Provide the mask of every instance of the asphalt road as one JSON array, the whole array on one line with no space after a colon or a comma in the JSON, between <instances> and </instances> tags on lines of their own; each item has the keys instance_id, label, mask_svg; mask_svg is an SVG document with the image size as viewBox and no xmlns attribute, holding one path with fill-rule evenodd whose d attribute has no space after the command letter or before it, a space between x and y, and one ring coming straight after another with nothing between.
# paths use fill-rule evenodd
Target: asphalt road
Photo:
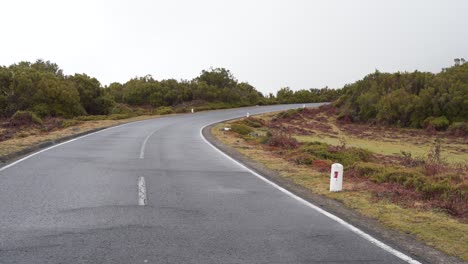
<instances>
[{"instance_id":1,"label":"asphalt road","mask_svg":"<svg viewBox=\"0 0 468 264\"><path fill-rule=\"evenodd\" d=\"M402 259L376 245L337 222L274 187L219 153L202 138L199 130L207 124L244 115L290 108L296 108L301 105L281 105L196 113L137 122L105 130L47 150L0 171L0 263L257 263L405 263ZM145 178L145 190L141 185L140 176ZM143 190L145 199L138 199Z\"/></svg>"}]
</instances>

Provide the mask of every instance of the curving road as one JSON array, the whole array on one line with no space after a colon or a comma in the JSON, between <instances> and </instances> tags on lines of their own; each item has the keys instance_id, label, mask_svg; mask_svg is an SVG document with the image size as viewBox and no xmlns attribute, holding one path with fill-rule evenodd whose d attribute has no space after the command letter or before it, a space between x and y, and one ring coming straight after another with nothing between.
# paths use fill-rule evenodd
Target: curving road
<instances>
[{"instance_id":1,"label":"curving road","mask_svg":"<svg viewBox=\"0 0 468 264\"><path fill-rule=\"evenodd\" d=\"M205 125L244 115L299 107L302 105L279 105L197 113L136 122L104 130L48 149L19 162L0 169L0 263L248 263L404 263L411 260L407 256L388 248L384 244L376 245L372 238L357 234L347 226L332 219L265 181L221 154L202 138L200 131Z\"/></svg>"}]
</instances>

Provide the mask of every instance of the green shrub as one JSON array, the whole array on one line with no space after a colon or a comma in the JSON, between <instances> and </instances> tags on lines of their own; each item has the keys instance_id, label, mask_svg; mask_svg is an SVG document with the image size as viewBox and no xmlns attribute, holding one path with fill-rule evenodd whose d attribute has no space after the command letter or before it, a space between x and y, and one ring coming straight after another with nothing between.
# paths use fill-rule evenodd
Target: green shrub
<instances>
[{"instance_id":1,"label":"green shrub","mask_svg":"<svg viewBox=\"0 0 468 264\"><path fill-rule=\"evenodd\" d=\"M371 163L362 162L358 162L353 165L352 169L356 172L358 176L370 177L372 175L379 173L381 173L383 169L382 165Z\"/></svg>"},{"instance_id":2,"label":"green shrub","mask_svg":"<svg viewBox=\"0 0 468 264\"><path fill-rule=\"evenodd\" d=\"M51 110L49 105L41 103L43 104L40 104L36 105L31 108L31 111L35 113L40 117L44 117L52 115L51 114Z\"/></svg>"},{"instance_id":3,"label":"green shrub","mask_svg":"<svg viewBox=\"0 0 468 264\"><path fill-rule=\"evenodd\" d=\"M412 183L412 179L416 177L422 176L422 175L414 171L408 171L396 169L397 170L391 169L385 169L383 172L371 175L370 179L376 182L383 183L383 182L396 183L410 187L413 184L408 184L407 182L411 181Z\"/></svg>"},{"instance_id":4,"label":"green shrub","mask_svg":"<svg viewBox=\"0 0 468 264\"><path fill-rule=\"evenodd\" d=\"M62 128L66 128L69 127L74 126L80 123L78 120L72 119L66 119L61 121L60 125Z\"/></svg>"},{"instance_id":5,"label":"green shrub","mask_svg":"<svg viewBox=\"0 0 468 264\"><path fill-rule=\"evenodd\" d=\"M343 148L331 146L327 144L319 142L310 142L301 147L302 152L303 151L311 154L315 156L320 159L333 161L334 162L338 162L346 166L350 166L358 162L366 162L371 160L372 154L368 151L364 149L358 148Z\"/></svg>"},{"instance_id":6,"label":"green shrub","mask_svg":"<svg viewBox=\"0 0 468 264\"><path fill-rule=\"evenodd\" d=\"M452 193L454 189L447 181L441 181L443 182L425 184L421 189L421 191L423 194L425 198L430 199L428 198L438 197L449 198L449 197Z\"/></svg>"},{"instance_id":7,"label":"green shrub","mask_svg":"<svg viewBox=\"0 0 468 264\"><path fill-rule=\"evenodd\" d=\"M206 103L202 105L195 106L193 107L196 112L201 111L211 110L222 109L226 109L240 107L249 106L249 104L247 104L239 102L235 103L217 102L209 102L211 103Z\"/></svg>"},{"instance_id":8,"label":"green shrub","mask_svg":"<svg viewBox=\"0 0 468 264\"><path fill-rule=\"evenodd\" d=\"M285 111L280 112L277 114L275 116L276 119L280 119L293 117L295 115L303 111L303 108L299 108L301 109L292 109Z\"/></svg>"},{"instance_id":9,"label":"green shrub","mask_svg":"<svg viewBox=\"0 0 468 264\"><path fill-rule=\"evenodd\" d=\"M453 122L448 128L448 130L449 134L457 136L468 136L468 122Z\"/></svg>"},{"instance_id":10,"label":"green shrub","mask_svg":"<svg viewBox=\"0 0 468 264\"><path fill-rule=\"evenodd\" d=\"M192 110L186 107L175 107L174 112L177 113L187 113L191 111Z\"/></svg>"},{"instance_id":11,"label":"green shrub","mask_svg":"<svg viewBox=\"0 0 468 264\"><path fill-rule=\"evenodd\" d=\"M273 133L268 134L268 139L265 143L270 146L277 147L285 149L295 149L299 147L300 143L294 138L289 134L283 133Z\"/></svg>"},{"instance_id":12,"label":"green shrub","mask_svg":"<svg viewBox=\"0 0 468 264\"><path fill-rule=\"evenodd\" d=\"M463 192L450 183L450 179L446 179L437 182L433 180L431 180L416 169L412 169L397 167L385 167L379 164L365 163L358 163L353 166L353 168L358 175L366 177L372 181L378 183L395 183L403 186L406 188L412 188L421 193L425 199L429 199L439 197L446 199L452 199L453 197L467 195L465 194L459 194Z\"/></svg>"},{"instance_id":13,"label":"green shrub","mask_svg":"<svg viewBox=\"0 0 468 264\"><path fill-rule=\"evenodd\" d=\"M310 165L318 158L308 153L298 152L291 155L291 160L297 164L302 165Z\"/></svg>"},{"instance_id":14,"label":"green shrub","mask_svg":"<svg viewBox=\"0 0 468 264\"><path fill-rule=\"evenodd\" d=\"M241 123L250 127L257 128L259 128L263 126L263 123L261 119L253 118L254 117L250 117L242 120Z\"/></svg>"},{"instance_id":15,"label":"green shrub","mask_svg":"<svg viewBox=\"0 0 468 264\"><path fill-rule=\"evenodd\" d=\"M429 128L433 128L437 130L444 130L448 128L450 124L450 122L445 116L442 116L438 117L429 117L424 120L424 127Z\"/></svg>"},{"instance_id":16,"label":"green shrub","mask_svg":"<svg viewBox=\"0 0 468 264\"><path fill-rule=\"evenodd\" d=\"M112 114L126 114L133 113L133 110L131 108L124 104L116 104L112 109L110 112Z\"/></svg>"},{"instance_id":17,"label":"green shrub","mask_svg":"<svg viewBox=\"0 0 468 264\"><path fill-rule=\"evenodd\" d=\"M237 133L241 135L247 135L254 131L253 130L253 129L248 126L247 126L243 124L239 124L235 123L231 125L231 129L232 131Z\"/></svg>"},{"instance_id":18,"label":"green shrub","mask_svg":"<svg viewBox=\"0 0 468 264\"><path fill-rule=\"evenodd\" d=\"M105 120L109 117L105 115L89 115L87 116L81 116L75 117L76 120L81 121L94 121Z\"/></svg>"},{"instance_id":19,"label":"green shrub","mask_svg":"<svg viewBox=\"0 0 468 264\"><path fill-rule=\"evenodd\" d=\"M130 118L135 116L135 114L131 113L128 113L124 114L114 114L110 115L105 119L112 120L118 120Z\"/></svg>"},{"instance_id":20,"label":"green shrub","mask_svg":"<svg viewBox=\"0 0 468 264\"><path fill-rule=\"evenodd\" d=\"M160 107L156 109L154 113L160 115L162 115L173 114L174 112L173 108L165 106L164 107Z\"/></svg>"},{"instance_id":21,"label":"green shrub","mask_svg":"<svg viewBox=\"0 0 468 264\"><path fill-rule=\"evenodd\" d=\"M9 121L9 124L13 126L19 126L36 124L41 125L43 124L42 120L33 112L27 111L16 111L11 117Z\"/></svg>"}]
</instances>

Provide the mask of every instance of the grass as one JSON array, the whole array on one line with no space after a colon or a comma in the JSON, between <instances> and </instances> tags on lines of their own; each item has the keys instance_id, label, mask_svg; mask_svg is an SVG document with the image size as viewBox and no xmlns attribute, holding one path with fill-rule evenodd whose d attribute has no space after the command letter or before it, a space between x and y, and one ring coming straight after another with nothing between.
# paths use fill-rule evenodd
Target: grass
<instances>
[{"instance_id":1,"label":"grass","mask_svg":"<svg viewBox=\"0 0 468 264\"><path fill-rule=\"evenodd\" d=\"M404 140L381 140L363 139L346 135L340 135L340 137L329 137L322 134L311 136L297 135L293 136L300 142L312 142L316 141L336 146L340 144L340 140L344 139L349 146L363 148L372 152L385 155L399 155L403 150L411 153L417 157L421 157L425 156L432 146L432 142L428 142L419 144L411 143ZM447 161L451 163L457 163L466 162L468 159L468 148L467 144L447 143L446 144L450 144L450 148L442 151L442 155L446 157ZM460 151L454 152L453 149L466 150L462 152Z\"/></svg>"},{"instance_id":2,"label":"grass","mask_svg":"<svg viewBox=\"0 0 468 264\"><path fill-rule=\"evenodd\" d=\"M421 241L451 255L459 257L464 260L468 260L468 225L461 219L455 218L440 210L405 206L394 203L390 198L375 199L375 194L367 189L367 184L379 185L379 183L368 183L364 180L353 181L349 180L344 180L344 191L336 193L329 192L329 171L323 172L312 169L310 165L303 165L285 159L285 155L258 143L249 136L242 136L230 131L224 131L220 128L231 126L235 121L230 121L213 126L212 133L223 143L233 147L242 154L251 159L261 163L268 168L276 171L283 177L316 193L339 201L366 216L377 220L385 226L413 235ZM313 136L308 136L294 134L294 138L301 142L312 142L316 141L337 146L342 145L344 141L348 147L361 148L368 151L386 155L393 155L400 154L400 150L409 151L415 156L424 156L430 147L431 139L422 144L418 143L418 135L409 140L397 139L392 135L378 139L366 139L348 134L344 129L333 125L332 129L336 134L328 136L330 131L326 132L310 129L314 132ZM468 158L464 152L453 154L448 151L442 153L452 162L467 162ZM272 114L258 116L265 121L274 119ZM265 133L265 128L257 128L254 132ZM451 147L459 147L460 142L452 142ZM450 144L449 140L444 140L445 144ZM408 137L405 133L402 137ZM317 153L315 148L313 153ZM289 150L293 152L298 150Z\"/></svg>"}]
</instances>

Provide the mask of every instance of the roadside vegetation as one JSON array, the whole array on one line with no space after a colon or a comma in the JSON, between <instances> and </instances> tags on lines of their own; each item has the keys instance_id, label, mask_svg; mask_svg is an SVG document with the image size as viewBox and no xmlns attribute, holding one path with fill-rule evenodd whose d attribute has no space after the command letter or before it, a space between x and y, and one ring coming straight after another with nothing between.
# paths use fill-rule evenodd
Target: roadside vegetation
<instances>
[{"instance_id":1,"label":"roadside vegetation","mask_svg":"<svg viewBox=\"0 0 468 264\"><path fill-rule=\"evenodd\" d=\"M113 83L104 87L97 79L84 74L65 75L58 65L48 61L39 60L33 63L22 62L8 66L0 66L0 143L4 142L9 148L0 151L3 155L16 151L19 145L24 146L41 138L46 139L50 133L57 134L68 134L68 128L74 127L77 131L89 125L121 123L142 116L147 117L189 112L193 109L199 111L247 106L283 103L331 101L340 96L340 90L328 89L311 89L294 92L287 88L281 89L276 96L272 94L265 96L248 83L238 81L229 70L222 68L203 70L200 75L191 80L156 80L152 76L136 77L124 83ZM29 140L30 135L35 140Z\"/></svg>"},{"instance_id":2,"label":"roadside vegetation","mask_svg":"<svg viewBox=\"0 0 468 264\"><path fill-rule=\"evenodd\" d=\"M385 225L414 235L425 242L450 254L468 260L468 137L454 134L449 131L439 131L369 125L365 123L354 123L340 118L340 109L328 104L317 109L299 109L241 119L220 124L211 131L224 143L232 146L248 157L262 163L271 169L277 170L282 176L317 193L336 199L366 215L377 219ZM343 163L345 170L344 191L339 193L328 192L330 167L334 162ZM224 131L223 127L231 127L231 131Z\"/></svg>"},{"instance_id":3,"label":"roadside vegetation","mask_svg":"<svg viewBox=\"0 0 468 264\"><path fill-rule=\"evenodd\" d=\"M468 63L457 62L454 66L447 68L436 74L425 72L384 73L377 71L354 83L343 87L343 94L335 103L339 110L338 118L347 121L374 124L392 125L400 127L423 128L434 130L450 130L454 133L463 133L468 137L468 126L466 122L468 117Z\"/></svg>"},{"instance_id":4,"label":"roadside vegetation","mask_svg":"<svg viewBox=\"0 0 468 264\"><path fill-rule=\"evenodd\" d=\"M0 118L11 118L17 111L28 111L35 114L39 118L55 117L68 118L90 115L142 115L141 108L146 113L162 114L188 112L193 108L197 110L204 110L228 108L244 106L283 103L334 101L340 94L340 90L326 88L322 89L311 89L294 92L287 88L281 89L276 96L272 94L265 96L248 83L238 81L229 70L222 68L212 68L208 70L203 70L200 75L190 80L177 80L173 79L157 80L150 75L134 78L122 84L115 82L103 87L97 79L84 74L65 75L56 63L39 60L33 63L22 62L8 66L0 66Z\"/></svg>"}]
</instances>

